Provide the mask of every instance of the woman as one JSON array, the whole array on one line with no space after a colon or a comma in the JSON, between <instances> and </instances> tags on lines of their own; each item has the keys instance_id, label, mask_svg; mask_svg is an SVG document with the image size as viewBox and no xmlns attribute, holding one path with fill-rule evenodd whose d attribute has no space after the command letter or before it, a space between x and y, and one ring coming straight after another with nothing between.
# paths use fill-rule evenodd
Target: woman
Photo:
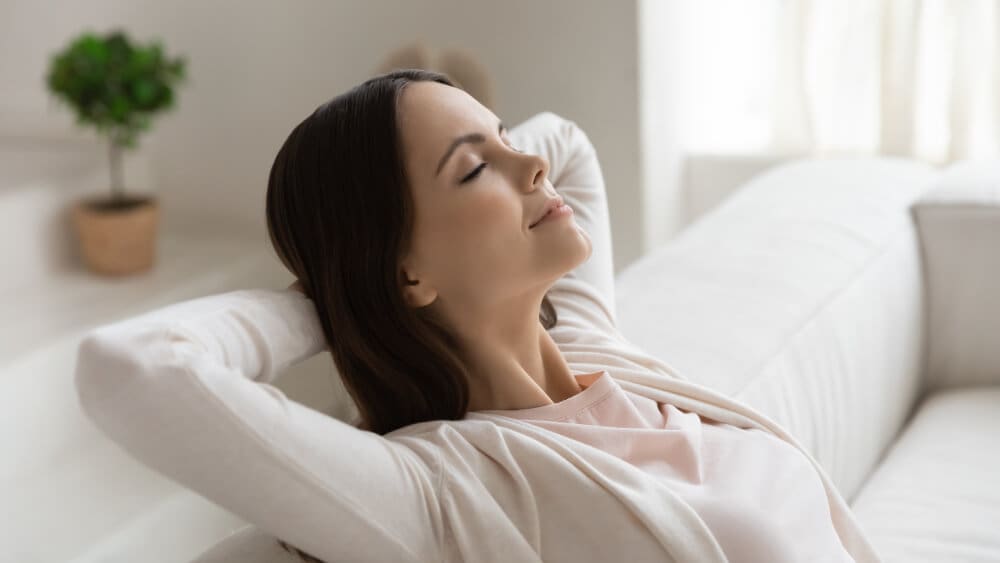
<instances>
[{"instance_id":1,"label":"woman","mask_svg":"<svg viewBox=\"0 0 1000 563\"><path fill-rule=\"evenodd\" d=\"M242 290L186 301L96 330L81 342L76 379L85 412L110 436L140 460L296 547L303 559L328 561L879 561L839 494L815 460L783 429L749 407L684 379L666 365L629 344L616 327L609 225L603 178L593 146L579 126L552 113L541 113L508 131L497 116L440 74L404 69L373 78L319 107L293 130L273 162L267 194L267 223L274 250L298 281L288 288ZM328 348L362 418L356 427L290 401L270 383L287 367Z\"/></svg>"}]
</instances>

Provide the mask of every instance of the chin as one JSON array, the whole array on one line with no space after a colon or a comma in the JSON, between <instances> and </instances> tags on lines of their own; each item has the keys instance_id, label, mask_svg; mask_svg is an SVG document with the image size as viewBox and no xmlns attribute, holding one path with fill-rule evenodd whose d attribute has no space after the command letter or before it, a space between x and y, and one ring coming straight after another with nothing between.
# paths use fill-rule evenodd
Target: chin
<instances>
[{"instance_id":1,"label":"chin","mask_svg":"<svg viewBox=\"0 0 1000 563\"><path fill-rule=\"evenodd\" d=\"M593 251L593 246L592 241L588 233L581 228L578 227L578 231L581 235L585 242L586 249L585 256L579 263L581 264L589 260L592 255Z\"/></svg>"},{"instance_id":2,"label":"chin","mask_svg":"<svg viewBox=\"0 0 1000 563\"><path fill-rule=\"evenodd\" d=\"M580 234L572 243L563 244L558 250L554 250L552 256L545 259L545 270L551 268L555 270L552 275L552 282L556 281L590 259L593 249L591 240L588 234L578 227L577 230Z\"/></svg>"},{"instance_id":3,"label":"chin","mask_svg":"<svg viewBox=\"0 0 1000 563\"><path fill-rule=\"evenodd\" d=\"M577 252L567 252L562 255L568 258L561 265L560 277L573 270L590 259L593 249L590 239L584 235L585 241L576 248Z\"/></svg>"}]
</instances>

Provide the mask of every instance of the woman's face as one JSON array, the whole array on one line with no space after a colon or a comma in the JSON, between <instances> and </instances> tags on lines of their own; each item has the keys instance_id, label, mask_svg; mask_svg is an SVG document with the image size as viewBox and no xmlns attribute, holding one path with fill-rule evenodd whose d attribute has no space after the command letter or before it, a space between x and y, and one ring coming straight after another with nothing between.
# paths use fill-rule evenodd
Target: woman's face
<instances>
[{"instance_id":1,"label":"woman's face","mask_svg":"<svg viewBox=\"0 0 1000 563\"><path fill-rule=\"evenodd\" d=\"M405 88L399 102L398 120L403 143L404 165L415 203L415 222L410 253L403 261L403 272L409 280L419 280L418 285L404 286L411 306L425 306L442 297L446 307L469 313L487 313L522 302L538 305L551 284L588 258L592 248L589 237L576 223L572 215L554 218L528 229L541 214L548 199L558 196L548 177L549 163L544 157L520 152L512 146L496 115L463 90L435 82L412 82ZM455 140L472 135L471 141L456 144Z\"/></svg>"}]
</instances>

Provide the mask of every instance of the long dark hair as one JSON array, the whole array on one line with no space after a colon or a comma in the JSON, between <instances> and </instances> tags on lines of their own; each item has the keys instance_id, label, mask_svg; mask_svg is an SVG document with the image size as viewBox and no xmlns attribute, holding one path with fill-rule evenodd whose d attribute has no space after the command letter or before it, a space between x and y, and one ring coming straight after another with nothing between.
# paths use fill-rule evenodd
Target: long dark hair
<instances>
[{"instance_id":1,"label":"long dark hair","mask_svg":"<svg viewBox=\"0 0 1000 563\"><path fill-rule=\"evenodd\" d=\"M448 327L425 308L412 308L403 299L401 261L409 249L415 209L411 188L404 172L401 139L397 124L397 103L403 89L410 81L434 81L454 87L447 75L419 69L403 69L376 76L325 103L295 127L278 152L270 173L266 199L267 229L277 256L300 282L314 304L331 354L345 387L357 405L363 428L383 435L409 424L438 419L461 420L468 411L469 391L466 369L457 352L458 343ZM539 320L547 330L558 321L553 306L545 295Z\"/></svg>"},{"instance_id":2,"label":"long dark hair","mask_svg":"<svg viewBox=\"0 0 1000 563\"><path fill-rule=\"evenodd\" d=\"M397 105L401 92L411 81L433 81L457 87L446 75L420 69L403 69L376 76L324 103L294 128L278 152L270 172L266 198L266 216L269 238L279 258L299 281L314 304L335 365L362 418L359 428L383 435L413 423L438 419L461 420L468 412L469 392L467 369L457 352L457 340L449 328L426 308L413 308L404 301L402 287L407 281L399 268L410 244L415 209L411 187L404 172L403 154L397 120ZM539 319L545 329L554 327L558 318L547 294L543 299ZM291 547L309 562L319 560Z\"/></svg>"}]
</instances>

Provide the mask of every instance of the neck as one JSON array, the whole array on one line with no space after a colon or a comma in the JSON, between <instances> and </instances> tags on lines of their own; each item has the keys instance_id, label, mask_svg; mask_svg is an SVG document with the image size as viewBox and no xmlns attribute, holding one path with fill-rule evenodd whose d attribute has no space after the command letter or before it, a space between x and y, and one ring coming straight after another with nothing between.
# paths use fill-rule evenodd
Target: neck
<instances>
[{"instance_id":1,"label":"neck","mask_svg":"<svg viewBox=\"0 0 1000 563\"><path fill-rule=\"evenodd\" d=\"M484 325L487 329L475 332L476 338L459 338L463 344L464 358L470 369L470 411L487 410L511 410L531 408L559 402L582 390L557 346L538 319L536 307L531 316L525 318L521 324L491 322ZM465 335L472 333L466 329Z\"/></svg>"}]
</instances>

